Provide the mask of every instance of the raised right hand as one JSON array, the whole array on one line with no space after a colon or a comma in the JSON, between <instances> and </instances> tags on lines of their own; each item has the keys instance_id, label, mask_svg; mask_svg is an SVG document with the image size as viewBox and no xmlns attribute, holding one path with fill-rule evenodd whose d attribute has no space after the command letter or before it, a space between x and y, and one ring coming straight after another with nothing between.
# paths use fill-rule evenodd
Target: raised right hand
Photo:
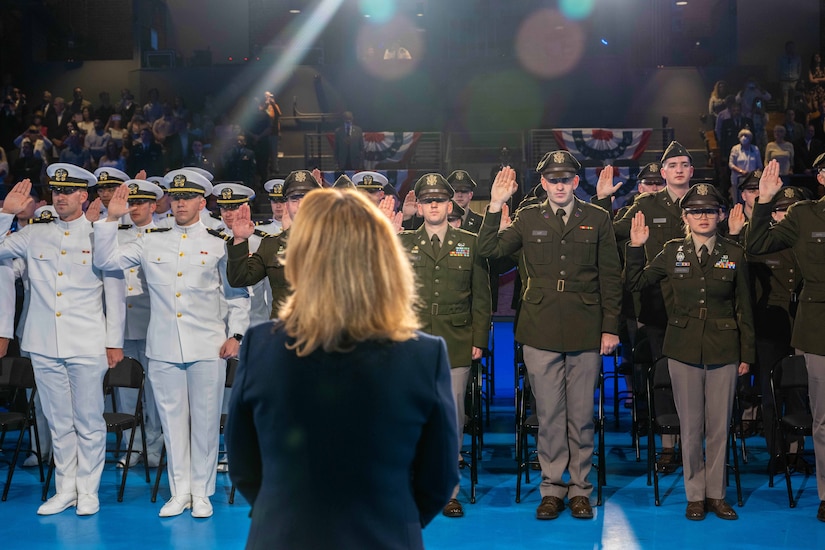
<instances>
[{"instance_id":1,"label":"raised right hand","mask_svg":"<svg viewBox=\"0 0 825 550\"><path fill-rule=\"evenodd\" d=\"M417 203L414 191L409 191L405 197L402 207L403 219L407 220L413 217L417 212Z\"/></svg>"},{"instance_id":2,"label":"raised right hand","mask_svg":"<svg viewBox=\"0 0 825 550\"><path fill-rule=\"evenodd\" d=\"M26 209L33 200L30 194L32 186L30 179L24 179L15 185L5 198L1 212L9 214L17 214Z\"/></svg>"},{"instance_id":3,"label":"raised right hand","mask_svg":"<svg viewBox=\"0 0 825 550\"><path fill-rule=\"evenodd\" d=\"M117 187L110 201L107 211L107 221L118 221L121 217L130 212L130 208L128 204L128 198L129 190L127 185L124 184Z\"/></svg>"},{"instance_id":4,"label":"raised right hand","mask_svg":"<svg viewBox=\"0 0 825 550\"><path fill-rule=\"evenodd\" d=\"M607 198L615 194L615 193L623 184L623 182L613 185L614 173L614 167L611 165L607 165L602 170L597 181L596 190L597 198L602 199Z\"/></svg>"},{"instance_id":5,"label":"raised right hand","mask_svg":"<svg viewBox=\"0 0 825 550\"><path fill-rule=\"evenodd\" d=\"M758 203L763 204L771 202L774 197L779 191L782 186L782 181L779 175L779 164L777 160L773 159L765 167L759 182L759 194Z\"/></svg>"},{"instance_id":6,"label":"raised right hand","mask_svg":"<svg viewBox=\"0 0 825 550\"><path fill-rule=\"evenodd\" d=\"M649 229L646 225L644 215L641 211L636 213L631 221L630 238L630 246L635 247L639 247L644 245L648 239L649 235Z\"/></svg>"},{"instance_id":7,"label":"raised right hand","mask_svg":"<svg viewBox=\"0 0 825 550\"><path fill-rule=\"evenodd\" d=\"M247 239L254 233L255 227L251 219L251 211L248 204L242 204L238 209L232 228L233 235L235 240L235 244Z\"/></svg>"},{"instance_id":8,"label":"raised right hand","mask_svg":"<svg viewBox=\"0 0 825 550\"><path fill-rule=\"evenodd\" d=\"M741 203L737 203L731 210L728 216L728 229L729 235L739 235L745 223L744 205Z\"/></svg>"},{"instance_id":9,"label":"raised right hand","mask_svg":"<svg viewBox=\"0 0 825 550\"><path fill-rule=\"evenodd\" d=\"M514 169L508 166L504 166L497 174L491 188L491 195L489 211L493 213L499 212L506 201L515 193L518 188L518 184L516 181L516 174Z\"/></svg>"}]
</instances>

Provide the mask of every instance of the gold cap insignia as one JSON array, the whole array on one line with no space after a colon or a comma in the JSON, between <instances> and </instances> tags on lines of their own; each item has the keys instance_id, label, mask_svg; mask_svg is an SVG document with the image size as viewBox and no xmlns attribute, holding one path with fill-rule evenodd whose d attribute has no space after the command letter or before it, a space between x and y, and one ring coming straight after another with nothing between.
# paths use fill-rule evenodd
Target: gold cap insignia
<instances>
[{"instance_id":1,"label":"gold cap insignia","mask_svg":"<svg viewBox=\"0 0 825 550\"><path fill-rule=\"evenodd\" d=\"M298 172L295 176L295 181L300 182L304 182L306 179L306 174L303 172Z\"/></svg>"},{"instance_id":2,"label":"gold cap insignia","mask_svg":"<svg viewBox=\"0 0 825 550\"><path fill-rule=\"evenodd\" d=\"M652 163L650 166L650 170L654 172L659 171L660 169L660 168L656 163Z\"/></svg>"},{"instance_id":3,"label":"gold cap insignia","mask_svg":"<svg viewBox=\"0 0 825 550\"><path fill-rule=\"evenodd\" d=\"M455 178L456 180L460 181L464 179L464 173L460 171L456 173Z\"/></svg>"},{"instance_id":4,"label":"gold cap insignia","mask_svg":"<svg viewBox=\"0 0 825 550\"><path fill-rule=\"evenodd\" d=\"M226 188L221 191L221 198L227 200L232 199L233 195L233 191L229 188Z\"/></svg>"},{"instance_id":5,"label":"gold cap insignia","mask_svg":"<svg viewBox=\"0 0 825 550\"><path fill-rule=\"evenodd\" d=\"M173 179L173 181L172 186L176 188L181 188L185 186L187 179L186 181L186 176L182 174L177 174Z\"/></svg>"},{"instance_id":6,"label":"gold cap insignia","mask_svg":"<svg viewBox=\"0 0 825 550\"><path fill-rule=\"evenodd\" d=\"M109 179L109 173L104 171L99 174L98 180L100 181L104 181Z\"/></svg>"},{"instance_id":7,"label":"gold cap insignia","mask_svg":"<svg viewBox=\"0 0 825 550\"><path fill-rule=\"evenodd\" d=\"M138 193L139 189L139 185L135 183L131 183L128 187L129 191L129 195L135 195Z\"/></svg>"},{"instance_id":8,"label":"gold cap insignia","mask_svg":"<svg viewBox=\"0 0 825 550\"><path fill-rule=\"evenodd\" d=\"M703 196L708 195L709 192L708 187L706 184L700 184L697 189L698 194Z\"/></svg>"},{"instance_id":9,"label":"gold cap insignia","mask_svg":"<svg viewBox=\"0 0 825 550\"><path fill-rule=\"evenodd\" d=\"M280 184L277 184L273 185L271 193L275 194L282 194L283 192L283 184L278 183Z\"/></svg>"},{"instance_id":10,"label":"gold cap insignia","mask_svg":"<svg viewBox=\"0 0 825 550\"><path fill-rule=\"evenodd\" d=\"M373 176L371 175L366 175L363 177L362 184L365 185L372 185L374 180Z\"/></svg>"},{"instance_id":11,"label":"gold cap insignia","mask_svg":"<svg viewBox=\"0 0 825 550\"><path fill-rule=\"evenodd\" d=\"M427 176L426 184L429 185L434 185L437 183L438 179L436 175L435 174L431 174Z\"/></svg>"},{"instance_id":12,"label":"gold cap insignia","mask_svg":"<svg viewBox=\"0 0 825 550\"><path fill-rule=\"evenodd\" d=\"M68 172L66 169L60 168L55 171L54 179L59 182L64 182L67 180L68 176Z\"/></svg>"},{"instance_id":13,"label":"gold cap insignia","mask_svg":"<svg viewBox=\"0 0 825 550\"><path fill-rule=\"evenodd\" d=\"M565 156L563 152L559 151L553 154L553 162L557 163L561 163L565 161Z\"/></svg>"},{"instance_id":14,"label":"gold cap insignia","mask_svg":"<svg viewBox=\"0 0 825 550\"><path fill-rule=\"evenodd\" d=\"M794 193L793 189L789 188L786 188L784 191L784 196L787 198L792 198L794 197Z\"/></svg>"}]
</instances>

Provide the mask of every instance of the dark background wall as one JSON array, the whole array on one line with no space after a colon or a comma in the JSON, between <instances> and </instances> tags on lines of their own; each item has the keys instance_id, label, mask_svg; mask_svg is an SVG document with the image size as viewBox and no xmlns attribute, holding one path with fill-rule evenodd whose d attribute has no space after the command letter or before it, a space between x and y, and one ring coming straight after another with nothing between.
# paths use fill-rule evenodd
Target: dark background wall
<instances>
[{"instance_id":1,"label":"dark background wall","mask_svg":"<svg viewBox=\"0 0 825 550\"><path fill-rule=\"evenodd\" d=\"M660 127L664 115L688 146L699 146L699 115L705 112L713 81L724 77L737 90L747 76L756 76L771 89L778 89L777 61L786 40L793 39L806 67L811 53L821 49L822 0L691 0L683 7L670 0L495 1L491 0L391 0L377 4L396 8L390 19L365 18L359 1L221 0L45 0L3 1L2 24L2 73L36 97L45 89L69 98L73 87L80 84L93 101L102 89L116 95L120 88L130 87L142 101L148 88L159 87L163 96L182 95L197 109L206 94L214 95L223 109L231 109L240 99L273 88L286 114L291 114L294 97L301 112L352 110L362 127L373 130L490 131L587 126ZM379 57L397 39L414 56L411 63L385 64ZM593 9L582 19L561 19L557 14L565 8L580 9L591 4ZM370 46L380 59L364 62ZM284 61L291 51L302 69ZM313 13L312 7L320 4L337 8ZM298 15L287 12L293 5L303 9Z\"/></svg>"}]
</instances>

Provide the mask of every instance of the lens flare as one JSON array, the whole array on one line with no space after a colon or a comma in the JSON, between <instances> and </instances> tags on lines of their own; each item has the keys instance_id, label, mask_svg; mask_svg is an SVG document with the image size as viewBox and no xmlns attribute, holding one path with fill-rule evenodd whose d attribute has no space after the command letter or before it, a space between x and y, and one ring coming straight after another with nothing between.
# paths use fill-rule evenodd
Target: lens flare
<instances>
[{"instance_id":1,"label":"lens flare","mask_svg":"<svg viewBox=\"0 0 825 550\"><path fill-rule=\"evenodd\" d=\"M592 13L594 6L594 0L560 0L559 5L559 9L564 16L572 20L581 20L587 17Z\"/></svg>"},{"instance_id":2,"label":"lens flare","mask_svg":"<svg viewBox=\"0 0 825 550\"><path fill-rule=\"evenodd\" d=\"M585 46L585 32L579 24L569 20L556 10L544 9L535 12L525 19L518 31L516 39L516 54L522 66L531 74L548 79L563 75L571 71L583 57Z\"/></svg>"}]
</instances>

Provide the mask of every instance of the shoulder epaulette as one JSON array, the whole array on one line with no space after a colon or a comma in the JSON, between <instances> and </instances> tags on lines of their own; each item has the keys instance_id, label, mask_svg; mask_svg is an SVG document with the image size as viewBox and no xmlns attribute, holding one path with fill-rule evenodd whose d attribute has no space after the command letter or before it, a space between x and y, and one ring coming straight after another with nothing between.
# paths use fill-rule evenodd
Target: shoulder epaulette
<instances>
[{"instance_id":1,"label":"shoulder epaulette","mask_svg":"<svg viewBox=\"0 0 825 550\"><path fill-rule=\"evenodd\" d=\"M28 221L29 225L30 224L49 223L53 221L54 221L55 218L30 218Z\"/></svg>"},{"instance_id":2,"label":"shoulder epaulette","mask_svg":"<svg viewBox=\"0 0 825 550\"><path fill-rule=\"evenodd\" d=\"M210 216L215 219L219 220L223 220L222 219L220 215L213 212L210 212Z\"/></svg>"},{"instance_id":3,"label":"shoulder epaulette","mask_svg":"<svg viewBox=\"0 0 825 550\"><path fill-rule=\"evenodd\" d=\"M266 225L270 224L272 220L257 220L253 222L255 226Z\"/></svg>"},{"instance_id":4,"label":"shoulder epaulette","mask_svg":"<svg viewBox=\"0 0 825 550\"><path fill-rule=\"evenodd\" d=\"M162 228L157 227L153 228L150 228L144 231L145 234L148 234L158 232L164 232L169 231L173 228Z\"/></svg>"},{"instance_id":5,"label":"shoulder epaulette","mask_svg":"<svg viewBox=\"0 0 825 550\"><path fill-rule=\"evenodd\" d=\"M119 224L118 229L121 230L125 230L129 229L133 227L131 224Z\"/></svg>"},{"instance_id":6,"label":"shoulder epaulette","mask_svg":"<svg viewBox=\"0 0 825 550\"><path fill-rule=\"evenodd\" d=\"M254 234L260 237L269 237L276 236L258 229L254 229Z\"/></svg>"},{"instance_id":7,"label":"shoulder epaulette","mask_svg":"<svg viewBox=\"0 0 825 550\"><path fill-rule=\"evenodd\" d=\"M207 232L211 235L222 239L228 242L228 241L233 238L226 234L221 231L212 229L211 228L207 228Z\"/></svg>"}]
</instances>

